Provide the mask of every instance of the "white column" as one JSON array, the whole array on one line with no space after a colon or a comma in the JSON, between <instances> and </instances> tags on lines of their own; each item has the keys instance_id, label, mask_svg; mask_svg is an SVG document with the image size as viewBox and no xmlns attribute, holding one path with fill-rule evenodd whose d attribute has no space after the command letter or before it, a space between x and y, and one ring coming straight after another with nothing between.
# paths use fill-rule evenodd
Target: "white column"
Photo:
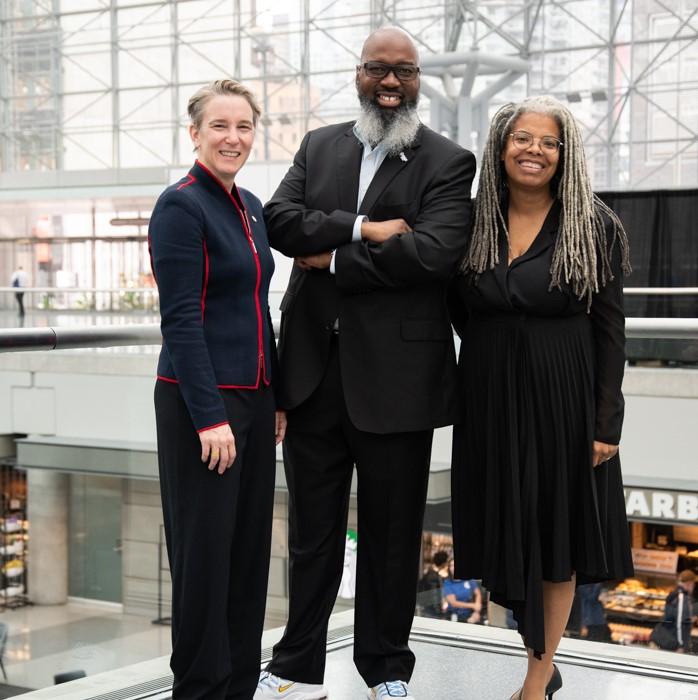
<instances>
[{"instance_id":1,"label":"white column","mask_svg":"<svg viewBox=\"0 0 698 700\"><path fill-rule=\"evenodd\" d=\"M29 598L36 604L49 605L66 603L68 594L68 497L69 475L44 469L27 469L29 535L28 554L28 588Z\"/></svg>"}]
</instances>

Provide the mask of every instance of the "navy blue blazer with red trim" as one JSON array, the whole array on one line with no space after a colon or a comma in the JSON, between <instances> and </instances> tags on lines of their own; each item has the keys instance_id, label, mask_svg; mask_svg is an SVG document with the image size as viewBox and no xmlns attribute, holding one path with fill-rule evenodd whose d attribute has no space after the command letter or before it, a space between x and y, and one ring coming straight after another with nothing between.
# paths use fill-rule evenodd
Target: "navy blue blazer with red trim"
<instances>
[{"instance_id":1,"label":"navy blue blazer with red trim","mask_svg":"<svg viewBox=\"0 0 698 700\"><path fill-rule=\"evenodd\" d=\"M268 243L261 202L248 191L234 187L231 192L198 160L186 176L161 194L152 213L149 228L149 246L152 266L159 291L163 343L157 370L159 380L178 382L196 430L200 431L227 423L226 411L220 393L220 389L258 389L261 383L270 384L275 348L267 298L274 262Z\"/></svg>"}]
</instances>

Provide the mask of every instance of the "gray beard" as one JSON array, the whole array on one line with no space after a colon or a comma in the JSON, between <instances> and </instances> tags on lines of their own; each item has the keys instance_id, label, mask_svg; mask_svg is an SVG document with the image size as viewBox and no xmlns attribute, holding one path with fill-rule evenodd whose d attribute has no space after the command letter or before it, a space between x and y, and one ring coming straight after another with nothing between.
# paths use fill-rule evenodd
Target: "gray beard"
<instances>
[{"instance_id":1,"label":"gray beard","mask_svg":"<svg viewBox=\"0 0 698 700\"><path fill-rule=\"evenodd\" d=\"M421 124L418 115L416 102L404 103L394 110L384 110L366 97L359 96L361 111L355 125L355 129L363 141L370 143L374 146L379 143L386 151L388 157L395 157L413 144Z\"/></svg>"}]
</instances>

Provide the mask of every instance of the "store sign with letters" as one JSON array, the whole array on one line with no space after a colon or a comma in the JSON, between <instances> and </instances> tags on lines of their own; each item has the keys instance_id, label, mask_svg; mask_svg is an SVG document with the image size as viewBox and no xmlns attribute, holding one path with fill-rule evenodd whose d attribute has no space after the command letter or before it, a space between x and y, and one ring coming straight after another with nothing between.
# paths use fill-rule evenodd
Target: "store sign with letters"
<instances>
[{"instance_id":1,"label":"store sign with letters","mask_svg":"<svg viewBox=\"0 0 698 700\"><path fill-rule=\"evenodd\" d=\"M698 524L698 494L694 493L663 490L625 488L626 512L630 519L640 520L647 519L690 524Z\"/></svg>"},{"instance_id":2,"label":"store sign with letters","mask_svg":"<svg viewBox=\"0 0 698 700\"><path fill-rule=\"evenodd\" d=\"M676 574L678 565L678 552L656 550L639 548L632 548L632 556L634 568L638 571L666 574Z\"/></svg>"}]
</instances>

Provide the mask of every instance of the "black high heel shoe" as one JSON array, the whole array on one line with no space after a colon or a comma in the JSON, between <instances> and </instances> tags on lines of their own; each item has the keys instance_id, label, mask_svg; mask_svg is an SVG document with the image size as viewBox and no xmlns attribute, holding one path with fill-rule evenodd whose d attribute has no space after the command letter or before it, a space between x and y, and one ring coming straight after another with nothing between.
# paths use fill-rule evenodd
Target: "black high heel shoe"
<instances>
[{"instance_id":1,"label":"black high heel shoe","mask_svg":"<svg viewBox=\"0 0 698 700\"><path fill-rule=\"evenodd\" d=\"M545 689L545 696L546 700L552 700L554 694L559 690L560 690L563 684L560 672L557 666L553 663L553 672L550 680ZM513 694L509 700L523 700L523 688L521 688Z\"/></svg>"},{"instance_id":2,"label":"black high heel shoe","mask_svg":"<svg viewBox=\"0 0 698 700\"><path fill-rule=\"evenodd\" d=\"M560 673L560 669L553 663L553 674L545 687L545 700L552 700L553 696L562 686L562 676ZM508 700L523 700L523 688L519 688Z\"/></svg>"},{"instance_id":3,"label":"black high heel shoe","mask_svg":"<svg viewBox=\"0 0 698 700\"><path fill-rule=\"evenodd\" d=\"M554 694L559 690L560 690L563 684L561 675L559 670L557 666L553 663L553 672L551 678L546 687L545 692L545 696L546 700L552 700Z\"/></svg>"}]
</instances>

